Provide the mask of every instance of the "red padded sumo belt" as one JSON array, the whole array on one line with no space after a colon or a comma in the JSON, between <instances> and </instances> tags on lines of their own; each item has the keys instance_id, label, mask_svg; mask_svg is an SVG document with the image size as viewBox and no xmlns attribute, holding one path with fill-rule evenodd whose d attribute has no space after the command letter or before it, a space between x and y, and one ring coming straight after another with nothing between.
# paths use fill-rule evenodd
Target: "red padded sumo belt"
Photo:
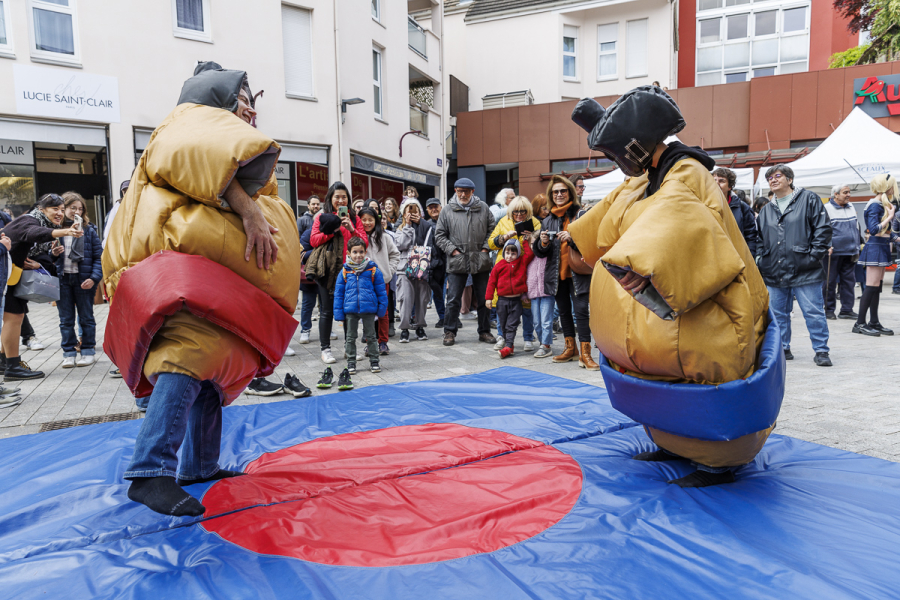
<instances>
[{"instance_id":1,"label":"red padded sumo belt","mask_svg":"<svg viewBox=\"0 0 900 600\"><path fill-rule=\"evenodd\" d=\"M204 257L163 250L123 272L110 307L103 350L117 367L135 397L146 397L152 393L153 386L143 374L143 367L151 342L167 317L183 309L237 335L260 352L257 377L270 375L283 356L298 323L271 297L229 269Z\"/></svg>"}]
</instances>

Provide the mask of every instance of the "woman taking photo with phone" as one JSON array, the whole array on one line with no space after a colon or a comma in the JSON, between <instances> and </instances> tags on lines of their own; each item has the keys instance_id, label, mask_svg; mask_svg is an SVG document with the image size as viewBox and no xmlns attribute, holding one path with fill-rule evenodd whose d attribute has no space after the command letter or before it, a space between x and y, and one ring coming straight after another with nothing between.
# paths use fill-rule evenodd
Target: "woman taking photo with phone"
<instances>
[{"instance_id":1,"label":"woman taking photo with phone","mask_svg":"<svg viewBox=\"0 0 900 600\"><path fill-rule=\"evenodd\" d=\"M53 260L63 252L63 246L53 243L60 238L68 236L79 238L83 236L82 230L71 228L60 228L64 215L64 199L56 194L47 194L41 197L33 210L18 217L2 230L11 240L10 256L14 270L34 270L43 268L52 275L57 275ZM44 378L44 372L34 371L19 358L19 338L24 317L28 310L28 302L15 295L17 285L10 285L7 290L0 341L4 350L5 380L27 380Z\"/></svg>"},{"instance_id":2,"label":"woman taking photo with phone","mask_svg":"<svg viewBox=\"0 0 900 600\"><path fill-rule=\"evenodd\" d=\"M97 286L102 278L102 245L94 226L85 220L85 201L77 192L66 192L62 197L64 201L64 214L63 227L77 229L84 233L83 237L64 236L56 247L63 246L63 251L55 257L55 265L60 285L60 299L57 303L60 320L61 342L63 353L62 368L90 366L95 361L96 325L93 310L93 302ZM76 311L81 330L80 357L76 359L78 352L78 338L75 331Z\"/></svg>"},{"instance_id":3,"label":"woman taking photo with phone","mask_svg":"<svg viewBox=\"0 0 900 600\"><path fill-rule=\"evenodd\" d=\"M336 362L331 349L333 321L333 307L336 277L346 260L347 244L352 237L362 238L368 245L368 239L362 222L348 205L350 196L349 190L346 185L338 181L331 185L326 195L321 212L315 216L310 238L310 242L314 250L333 241L336 233L340 233L342 239L339 249L329 250L325 255L331 255L333 264L328 266L328 277L317 279L320 312L318 323L322 361L328 365Z\"/></svg>"}]
</instances>

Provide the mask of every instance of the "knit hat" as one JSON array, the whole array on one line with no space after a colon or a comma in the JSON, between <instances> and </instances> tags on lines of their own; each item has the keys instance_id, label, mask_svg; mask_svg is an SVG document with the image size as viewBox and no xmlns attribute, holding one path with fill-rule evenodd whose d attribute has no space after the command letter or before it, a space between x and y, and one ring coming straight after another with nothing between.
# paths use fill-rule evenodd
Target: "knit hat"
<instances>
[{"instance_id":1,"label":"knit hat","mask_svg":"<svg viewBox=\"0 0 900 600\"><path fill-rule=\"evenodd\" d=\"M509 247L514 248L516 252L518 257L522 255L522 247L518 240L514 238L507 240L504 246L503 250L503 254L505 254L505 250Z\"/></svg>"},{"instance_id":2,"label":"knit hat","mask_svg":"<svg viewBox=\"0 0 900 600\"><path fill-rule=\"evenodd\" d=\"M454 188L469 189L475 190L475 184L468 178L460 178L454 183Z\"/></svg>"},{"instance_id":3,"label":"knit hat","mask_svg":"<svg viewBox=\"0 0 900 600\"><path fill-rule=\"evenodd\" d=\"M335 233L341 227L341 220L337 215L323 212L319 216L319 229L321 233L328 235Z\"/></svg>"},{"instance_id":4,"label":"knit hat","mask_svg":"<svg viewBox=\"0 0 900 600\"><path fill-rule=\"evenodd\" d=\"M419 213L421 214L421 206L416 198L407 197L402 201L400 208L400 213L401 217L404 214L407 207L413 205L419 209Z\"/></svg>"}]
</instances>

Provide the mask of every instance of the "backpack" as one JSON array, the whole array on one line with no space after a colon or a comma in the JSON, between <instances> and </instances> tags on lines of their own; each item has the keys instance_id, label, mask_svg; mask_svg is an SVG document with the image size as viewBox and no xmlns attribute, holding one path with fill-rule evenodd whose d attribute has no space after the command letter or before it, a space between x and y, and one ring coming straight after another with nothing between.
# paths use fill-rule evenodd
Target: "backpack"
<instances>
[{"instance_id":1,"label":"backpack","mask_svg":"<svg viewBox=\"0 0 900 600\"><path fill-rule=\"evenodd\" d=\"M410 249L406 269L406 276L410 279L416 279L427 280L430 273L432 248L428 245L433 228L429 227L424 244L423 246L414 246Z\"/></svg>"}]
</instances>

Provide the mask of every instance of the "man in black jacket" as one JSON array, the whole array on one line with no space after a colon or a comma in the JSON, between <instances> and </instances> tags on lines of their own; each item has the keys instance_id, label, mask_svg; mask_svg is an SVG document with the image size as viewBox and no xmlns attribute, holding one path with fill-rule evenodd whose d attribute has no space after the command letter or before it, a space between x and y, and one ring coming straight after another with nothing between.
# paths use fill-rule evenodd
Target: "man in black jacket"
<instances>
[{"instance_id":1,"label":"man in black jacket","mask_svg":"<svg viewBox=\"0 0 900 600\"><path fill-rule=\"evenodd\" d=\"M804 316L815 353L814 362L819 366L832 366L828 345L828 328L824 310L823 285L825 274L821 261L831 247L832 227L824 205L817 195L807 190L793 187L793 172L787 165L779 164L766 171L766 178L774 194L773 200L762 208L759 214L758 224L760 242L755 253L757 265L769 290L770 304L781 331L783 348L787 361L793 358L790 348L791 328L790 314L795 296Z\"/></svg>"},{"instance_id":2,"label":"man in black jacket","mask_svg":"<svg viewBox=\"0 0 900 600\"><path fill-rule=\"evenodd\" d=\"M750 206L739 198L734 189L736 182L736 175L732 170L720 167L713 170L713 177L725 196L732 213L752 254L756 255L758 234L756 219Z\"/></svg>"}]
</instances>

